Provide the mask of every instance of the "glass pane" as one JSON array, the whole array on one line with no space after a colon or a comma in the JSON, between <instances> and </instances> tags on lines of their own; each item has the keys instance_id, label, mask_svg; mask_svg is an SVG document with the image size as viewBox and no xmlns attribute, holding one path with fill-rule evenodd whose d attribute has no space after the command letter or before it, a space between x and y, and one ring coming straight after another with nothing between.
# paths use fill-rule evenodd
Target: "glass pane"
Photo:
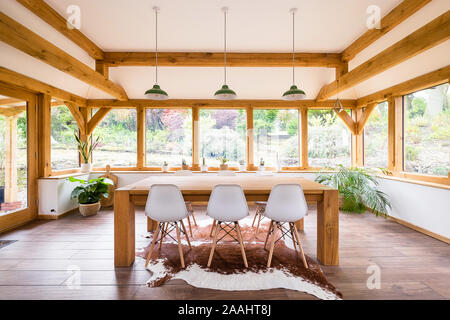
<instances>
[{"instance_id":1,"label":"glass pane","mask_svg":"<svg viewBox=\"0 0 450 320\"><path fill-rule=\"evenodd\" d=\"M283 166L299 166L299 154L298 125L299 121L298 110L278 110L254 110L254 160L255 166L258 166L262 157L266 166L272 167Z\"/></svg>"},{"instance_id":2,"label":"glass pane","mask_svg":"<svg viewBox=\"0 0 450 320\"><path fill-rule=\"evenodd\" d=\"M199 120L200 160L202 164L202 158L205 158L206 164L213 167L217 167L221 164L217 157L224 157L228 159L230 165L237 166L241 160L245 162L246 138L246 115L244 110L200 110Z\"/></svg>"},{"instance_id":3,"label":"glass pane","mask_svg":"<svg viewBox=\"0 0 450 320\"><path fill-rule=\"evenodd\" d=\"M146 165L152 167L154 166L161 167L166 160L169 166L180 166L184 158L189 165L192 161L192 111L189 109L146 109Z\"/></svg>"},{"instance_id":4,"label":"glass pane","mask_svg":"<svg viewBox=\"0 0 450 320\"><path fill-rule=\"evenodd\" d=\"M19 210L27 208L28 191L27 178L28 173L27 160L27 115L25 102L20 102L10 105L1 107L3 112L0 115L0 215L7 214Z\"/></svg>"},{"instance_id":5,"label":"glass pane","mask_svg":"<svg viewBox=\"0 0 450 320\"><path fill-rule=\"evenodd\" d=\"M364 165L368 167L386 168L388 163L388 102L382 102L373 110L364 128Z\"/></svg>"},{"instance_id":6,"label":"glass pane","mask_svg":"<svg viewBox=\"0 0 450 320\"><path fill-rule=\"evenodd\" d=\"M73 134L78 134L78 126L72 114L66 106L62 105L57 107L52 107L51 112L51 161L53 170L59 170L79 167L79 158L76 140Z\"/></svg>"},{"instance_id":7,"label":"glass pane","mask_svg":"<svg viewBox=\"0 0 450 320\"><path fill-rule=\"evenodd\" d=\"M351 133L340 118L339 119L333 110L308 110L308 147L309 165L312 167L334 167L340 164L349 167L351 164Z\"/></svg>"},{"instance_id":8,"label":"glass pane","mask_svg":"<svg viewBox=\"0 0 450 320\"><path fill-rule=\"evenodd\" d=\"M94 130L93 137L94 142L98 136L100 142L97 148L93 153L93 167L104 167L108 164L114 167L135 167L137 160L137 116L136 109L112 109L99 124Z\"/></svg>"},{"instance_id":9,"label":"glass pane","mask_svg":"<svg viewBox=\"0 0 450 320\"><path fill-rule=\"evenodd\" d=\"M449 85L447 83L435 87L423 90L404 96L404 170L408 172L413 172L443 176L447 176L450 169L450 107L449 109L450 98Z\"/></svg>"}]
</instances>

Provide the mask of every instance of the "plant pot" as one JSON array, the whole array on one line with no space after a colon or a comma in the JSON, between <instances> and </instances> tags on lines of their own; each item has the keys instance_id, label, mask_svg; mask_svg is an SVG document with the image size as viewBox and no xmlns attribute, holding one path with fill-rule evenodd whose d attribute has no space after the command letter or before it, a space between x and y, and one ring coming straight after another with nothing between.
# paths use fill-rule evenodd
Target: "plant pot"
<instances>
[{"instance_id":1,"label":"plant pot","mask_svg":"<svg viewBox=\"0 0 450 320\"><path fill-rule=\"evenodd\" d=\"M239 165L239 171L244 172L242 171L246 171L246 166L244 165Z\"/></svg>"},{"instance_id":2,"label":"plant pot","mask_svg":"<svg viewBox=\"0 0 450 320\"><path fill-rule=\"evenodd\" d=\"M168 172L169 167L167 166L162 166L162 171L164 172Z\"/></svg>"},{"instance_id":3,"label":"plant pot","mask_svg":"<svg viewBox=\"0 0 450 320\"><path fill-rule=\"evenodd\" d=\"M79 204L79 210L82 215L86 217L89 216L96 215L98 212L101 206L100 202L96 202L98 203L88 204Z\"/></svg>"},{"instance_id":4,"label":"plant pot","mask_svg":"<svg viewBox=\"0 0 450 320\"><path fill-rule=\"evenodd\" d=\"M260 171L265 171L265 167L263 166L259 166L258 169Z\"/></svg>"},{"instance_id":5,"label":"plant pot","mask_svg":"<svg viewBox=\"0 0 450 320\"><path fill-rule=\"evenodd\" d=\"M182 170L189 170L189 166L187 165L182 165Z\"/></svg>"},{"instance_id":6,"label":"plant pot","mask_svg":"<svg viewBox=\"0 0 450 320\"><path fill-rule=\"evenodd\" d=\"M208 170L208 166L206 165L202 165L201 168L202 173L203 172L207 172Z\"/></svg>"},{"instance_id":7,"label":"plant pot","mask_svg":"<svg viewBox=\"0 0 450 320\"><path fill-rule=\"evenodd\" d=\"M84 173L88 173L90 172L92 168L92 164L90 163L82 163L81 166L81 172Z\"/></svg>"},{"instance_id":8,"label":"plant pot","mask_svg":"<svg viewBox=\"0 0 450 320\"><path fill-rule=\"evenodd\" d=\"M220 170L228 170L228 165L226 164L221 164L220 166Z\"/></svg>"}]
</instances>

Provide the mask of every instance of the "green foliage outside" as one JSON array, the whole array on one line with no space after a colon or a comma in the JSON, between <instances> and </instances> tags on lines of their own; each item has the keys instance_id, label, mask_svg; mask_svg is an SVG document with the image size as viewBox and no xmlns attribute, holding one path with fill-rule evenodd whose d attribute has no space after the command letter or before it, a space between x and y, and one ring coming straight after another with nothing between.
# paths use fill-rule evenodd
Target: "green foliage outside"
<instances>
[{"instance_id":1,"label":"green foliage outside","mask_svg":"<svg viewBox=\"0 0 450 320\"><path fill-rule=\"evenodd\" d=\"M388 102L382 102L373 110L364 128L364 166L376 168L386 168L388 164Z\"/></svg>"}]
</instances>

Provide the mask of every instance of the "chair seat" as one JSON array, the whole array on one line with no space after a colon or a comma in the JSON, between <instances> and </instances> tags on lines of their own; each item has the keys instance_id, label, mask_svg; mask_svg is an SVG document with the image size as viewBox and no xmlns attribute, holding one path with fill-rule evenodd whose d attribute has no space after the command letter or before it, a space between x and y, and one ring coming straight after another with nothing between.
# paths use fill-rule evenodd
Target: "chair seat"
<instances>
[{"instance_id":1,"label":"chair seat","mask_svg":"<svg viewBox=\"0 0 450 320\"><path fill-rule=\"evenodd\" d=\"M267 205L267 201L255 201L255 203L256 205L265 206Z\"/></svg>"}]
</instances>

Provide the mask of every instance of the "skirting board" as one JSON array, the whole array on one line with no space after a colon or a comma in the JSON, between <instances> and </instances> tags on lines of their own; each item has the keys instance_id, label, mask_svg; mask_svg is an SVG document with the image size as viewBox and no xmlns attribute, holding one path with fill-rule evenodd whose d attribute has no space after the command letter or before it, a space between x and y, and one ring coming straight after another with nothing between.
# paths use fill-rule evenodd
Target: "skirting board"
<instances>
[{"instance_id":1,"label":"skirting board","mask_svg":"<svg viewBox=\"0 0 450 320\"><path fill-rule=\"evenodd\" d=\"M76 208L75 208L59 214L38 214L38 215L37 219L44 220L56 220L67 215L72 213L76 211L78 211L78 207Z\"/></svg>"},{"instance_id":2,"label":"skirting board","mask_svg":"<svg viewBox=\"0 0 450 320\"><path fill-rule=\"evenodd\" d=\"M431 237L444 242L448 244L450 244L450 238L440 235L430 231L417 226L403 220L394 217L388 216L388 219L390 219L396 222L409 228L427 235Z\"/></svg>"}]
</instances>

